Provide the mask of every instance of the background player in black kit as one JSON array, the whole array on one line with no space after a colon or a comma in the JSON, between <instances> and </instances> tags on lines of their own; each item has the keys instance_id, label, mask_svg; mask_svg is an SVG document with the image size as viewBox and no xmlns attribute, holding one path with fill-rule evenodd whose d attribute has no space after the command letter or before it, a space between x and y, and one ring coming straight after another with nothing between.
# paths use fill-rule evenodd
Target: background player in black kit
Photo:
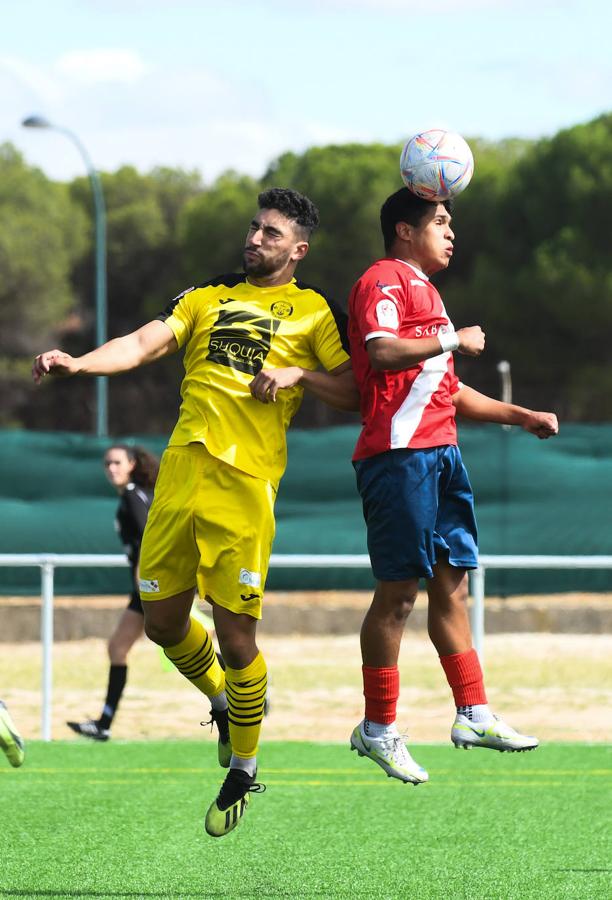
<instances>
[{"instance_id":1,"label":"background player in black kit","mask_svg":"<svg viewBox=\"0 0 612 900\"><path fill-rule=\"evenodd\" d=\"M66 722L75 733L103 742L110 738L110 728L127 680L127 657L133 645L144 634L144 614L138 590L138 566L141 541L153 495L158 469L158 459L141 447L124 444L117 444L108 448L103 459L106 475L121 497L116 516L115 525L131 566L132 589L129 602L108 642L110 665L107 694L102 712L98 719L81 722Z\"/></svg>"}]
</instances>

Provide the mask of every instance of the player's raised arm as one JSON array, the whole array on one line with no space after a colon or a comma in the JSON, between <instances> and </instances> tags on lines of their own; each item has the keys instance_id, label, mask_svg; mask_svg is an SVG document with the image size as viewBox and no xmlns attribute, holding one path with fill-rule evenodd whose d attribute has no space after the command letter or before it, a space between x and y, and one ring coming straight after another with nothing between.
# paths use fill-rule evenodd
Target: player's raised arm
<instances>
[{"instance_id":1,"label":"player's raised arm","mask_svg":"<svg viewBox=\"0 0 612 900\"><path fill-rule=\"evenodd\" d=\"M91 375L96 376L116 374L133 369L175 352L178 346L172 330L164 322L153 320L130 334L111 340L94 350L79 357L74 357L58 349L46 351L35 358L32 370L33 378L37 384L48 374L56 376Z\"/></svg>"},{"instance_id":2,"label":"player's raised arm","mask_svg":"<svg viewBox=\"0 0 612 900\"><path fill-rule=\"evenodd\" d=\"M425 360L439 355L444 352L455 350L465 355L477 357L482 353L485 343L485 336L480 326L469 326L453 332L441 333L435 336L413 339L376 336L367 341L366 345L371 365L375 371L396 371L409 368Z\"/></svg>"},{"instance_id":3,"label":"player's raised arm","mask_svg":"<svg viewBox=\"0 0 612 900\"><path fill-rule=\"evenodd\" d=\"M300 382L304 388L308 390L324 402L335 408L346 411L358 411L360 407L360 397L354 377L350 361L348 361L329 372L304 370L304 374Z\"/></svg>"},{"instance_id":4,"label":"player's raised arm","mask_svg":"<svg viewBox=\"0 0 612 900\"><path fill-rule=\"evenodd\" d=\"M557 417L554 413L534 411L512 404L493 399L467 386L463 385L453 396L452 400L457 413L463 417L478 421L519 426L541 439L545 439L557 434L559 429Z\"/></svg>"},{"instance_id":5,"label":"player's raised arm","mask_svg":"<svg viewBox=\"0 0 612 900\"><path fill-rule=\"evenodd\" d=\"M262 369L253 380L249 387L253 397L263 403L274 402L279 389L288 388L300 385L324 402L335 408L346 411L359 411L359 395L349 360L329 372L314 371L295 366L276 369Z\"/></svg>"}]
</instances>

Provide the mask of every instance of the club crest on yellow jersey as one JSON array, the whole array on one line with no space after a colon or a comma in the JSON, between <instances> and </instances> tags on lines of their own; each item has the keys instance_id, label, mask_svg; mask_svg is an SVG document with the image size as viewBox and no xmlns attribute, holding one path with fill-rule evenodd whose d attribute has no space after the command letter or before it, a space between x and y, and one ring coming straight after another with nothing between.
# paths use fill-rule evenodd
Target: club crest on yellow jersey
<instances>
[{"instance_id":1,"label":"club crest on yellow jersey","mask_svg":"<svg viewBox=\"0 0 612 900\"><path fill-rule=\"evenodd\" d=\"M294 310L292 304L286 301L281 300L273 303L270 308L274 316L282 319L290 317Z\"/></svg>"}]
</instances>

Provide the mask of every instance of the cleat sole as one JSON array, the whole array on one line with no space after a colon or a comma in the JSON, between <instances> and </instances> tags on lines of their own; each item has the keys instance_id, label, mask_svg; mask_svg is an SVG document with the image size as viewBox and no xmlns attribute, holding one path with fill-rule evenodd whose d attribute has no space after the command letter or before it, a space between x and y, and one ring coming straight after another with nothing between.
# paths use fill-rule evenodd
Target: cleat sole
<instances>
[{"instance_id":1,"label":"cleat sole","mask_svg":"<svg viewBox=\"0 0 612 900\"><path fill-rule=\"evenodd\" d=\"M465 749L479 748L493 750L499 752L524 752L535 749L540 745L536 737L528 735L522 735L510 727L497 716L493 716L494 721L487 724L473 724L462 714L458 713L450 735L451 742L457 747L461 747Z\"/></svg>"},{"instance_id":2,"label":"cleat sole","mask_svg":"<svg viewBox=\"0 0 612 900\"><path fill-rule=\"evenodd\" d=\"M500 747L491 747L486 745L465 743L457 741L453 741L455 749L459 749L470 750L476 748L487 749L491 749L501 753L518 753L536 750L539 745L528 747L506 747L508 748Z\"/></svg>"}]
</instances>

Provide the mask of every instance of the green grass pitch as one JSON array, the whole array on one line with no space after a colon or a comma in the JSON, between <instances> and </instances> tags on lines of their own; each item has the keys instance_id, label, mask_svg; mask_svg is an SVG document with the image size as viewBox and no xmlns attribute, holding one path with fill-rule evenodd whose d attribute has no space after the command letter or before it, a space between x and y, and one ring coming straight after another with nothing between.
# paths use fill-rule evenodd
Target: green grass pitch
<instances>
[{"instance_id":1,"label":"green grass pitch","mask_svg":"<svg viewBox=\"0 0 612 900\"><path fill-rule=\"evenodd\" d=\"M14 771L0 758L0 896L24 898L310 898L498 898L502 900L533 898L609 898L612 894L612 854L610 850L610 746L569 744L547 745L529 754L502 754L481 750L466 752L440 745L413 746L414 756L430 771L430 784L415 787L390 780L371 762L336 744L267 743L260 750L260 780L267 784L267 793L255 796L239 829L221 840L207 837L202 826L206 808L215 796L222 777L212 758L215 745L173 741L94 744L83 742L29 743L24 767Z\"/></svg>"}]
</instances>

